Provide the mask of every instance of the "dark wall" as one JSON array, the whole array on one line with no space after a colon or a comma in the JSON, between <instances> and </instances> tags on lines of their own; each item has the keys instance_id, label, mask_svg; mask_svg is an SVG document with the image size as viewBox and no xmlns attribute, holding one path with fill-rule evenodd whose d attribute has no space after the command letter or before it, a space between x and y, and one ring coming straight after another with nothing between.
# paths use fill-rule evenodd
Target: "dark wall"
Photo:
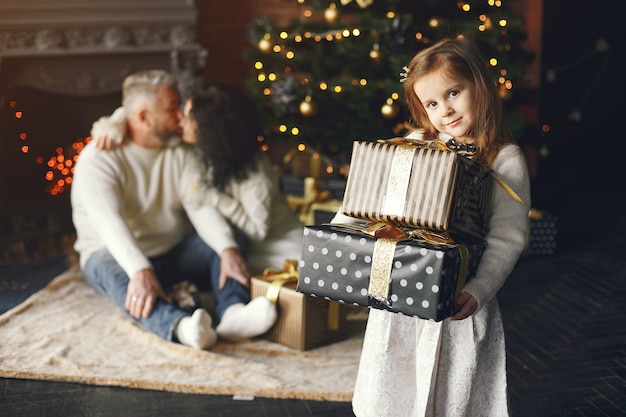
<instances>
[{"instance_id":1,"label":"dark wall","mask_svg":"<svg viewBox=\"0 0 626 417\"><path fill-rule=\"evenodd\" d=\"M542 122L550 125L551 129L544 137L544 143L550 151L550 156L541 160L538 179L534 185L535 203L558 212L568 228L563 232L574 240L581 240L587 231L605 233L624 220L622 200L626 190L624 184L626 159L623 151L625 136L623 126L626 116L624 101L626 96L623 66L620 61L624 51L624 3L601 0L581 4L562 0L544 1L543 44L542 68L543 78L540 109Z\"/></svg>"}]
</instances>

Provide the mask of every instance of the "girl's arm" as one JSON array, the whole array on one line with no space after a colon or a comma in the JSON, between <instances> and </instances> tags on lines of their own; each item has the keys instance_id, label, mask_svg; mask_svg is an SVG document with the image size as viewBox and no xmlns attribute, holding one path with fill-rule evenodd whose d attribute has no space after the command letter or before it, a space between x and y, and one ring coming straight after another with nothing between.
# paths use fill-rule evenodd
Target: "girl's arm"
<instances>
[{"instance_id":1,"label":"girl's arm","mask_svg":"<svg viewBox=\"0 0 626 417\"><path fill-rule=\"evenodd\" d=\"M91 138L97 148L103 150L109 150L121 144L126 133L126 112L124 107L119 107L109 116L104 116L93 123L91 131Z\"/></svg>"},{"instance_id":2,"label":"girl's arm","mask_svg":"<svg viewBox=\"0 0 626 417\"><path fill-rule=\"evenodd\" d=\"M488 221L487 234L485 238L488 246L483 254L475 276L471 281L466 284L463 290L473 296L477 302L476 312L486 303L494 297L514 268L525 246L528 217L530 206L530 181L524 155L519 147L514 145L509 145L502 149L496 158L492 167L495 173L522 198L523 203L519 203L509 196L503 188L495 183L492 212Z\"/></svg>"}]
</instances>

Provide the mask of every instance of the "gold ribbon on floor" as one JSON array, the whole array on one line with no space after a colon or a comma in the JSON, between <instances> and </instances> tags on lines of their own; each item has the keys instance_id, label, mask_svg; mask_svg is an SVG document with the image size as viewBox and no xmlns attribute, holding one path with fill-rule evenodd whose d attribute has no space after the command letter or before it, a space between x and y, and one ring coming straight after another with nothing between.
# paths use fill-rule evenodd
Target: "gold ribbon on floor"
<instances>
[{"instance_id":1,"label":"gold ribbon on floor","mask_svg":"<svg viewBox=\"0 0 626 417\"><path fill-rule=\"evenodd\" d=\"M288 259L284 261L284 266L282 270L267 268L263 273L261 279L271 283L266 293L266 297L273 303L276 304L279 297L280 289L287 283L297 281L298 276L297 265L297 260Z\"/></svg>"},{"instance_id":2,"label":"gold ribbon on floor","mask_svg":"<svg viewBox=\"0 0 626 417\"><path fill-rule=\"evenodd\" d=\"M298 277L297 260L288 259L284 261L284 266L282 270L267 268L263 273L261 279L270 283L265 296L275 305L278 301L281 289L285 284L297 281ZM339 303L333 301L328 304L327 328L332 331L339 331L340 321Z\"/></svg>"}]
</instances>

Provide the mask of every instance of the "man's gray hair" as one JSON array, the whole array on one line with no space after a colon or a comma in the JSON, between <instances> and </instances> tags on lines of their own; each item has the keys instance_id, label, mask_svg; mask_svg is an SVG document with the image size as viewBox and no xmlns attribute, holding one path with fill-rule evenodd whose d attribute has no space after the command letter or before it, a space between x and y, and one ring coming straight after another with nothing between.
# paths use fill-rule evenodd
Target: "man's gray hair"
<instances>
[{"instance_id":1,"label":"man's gray hair","mask_svg":"<svg viewBox=\"0 0 626 417\"><path fill-rule=\"evenodd\" d=\"M123 83L122 94L122 104L128 113L132 112L135 108L139 104L146 100L153 100L156 95L157 90L159 86L164 85L172 88L178 91L178 80L171 74L164 70L146 70L148 71L137 72L126 77Z\"/></svg>"}]
</instances>

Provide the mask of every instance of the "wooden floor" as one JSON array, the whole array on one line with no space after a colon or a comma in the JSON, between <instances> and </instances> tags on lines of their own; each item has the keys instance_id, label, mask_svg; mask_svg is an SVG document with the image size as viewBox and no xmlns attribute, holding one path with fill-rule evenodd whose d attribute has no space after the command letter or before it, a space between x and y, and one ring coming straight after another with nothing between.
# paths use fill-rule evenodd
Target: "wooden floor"
<instances>
[{"instance_id":1,"label":"wooden floor","mask_svg":"<svg viewBox=\"0 0 626 417\"><path fill-rule=\"evenodd\" d=\"M624 206L611 201L600 205L595 198L585 208L560 217L558 252L551 256L528 256L521 259L512 275L499 294L505 326L511 415L515 417L624 416L626 412L626 221ZM230 416L353 417L350 403L340 403L256 398L248 401L222 396L196 395L18 379L0 379L0 417L44 416L55 417L92 416L131 417L177 416L194 417L206 416L225 417ZM0 267L0 311L21 301L26 293L32 292L63 269L63 258L57 258L20 266ZM596 222L590 226L588 218Z\"/></svg>"}]
</instances>

